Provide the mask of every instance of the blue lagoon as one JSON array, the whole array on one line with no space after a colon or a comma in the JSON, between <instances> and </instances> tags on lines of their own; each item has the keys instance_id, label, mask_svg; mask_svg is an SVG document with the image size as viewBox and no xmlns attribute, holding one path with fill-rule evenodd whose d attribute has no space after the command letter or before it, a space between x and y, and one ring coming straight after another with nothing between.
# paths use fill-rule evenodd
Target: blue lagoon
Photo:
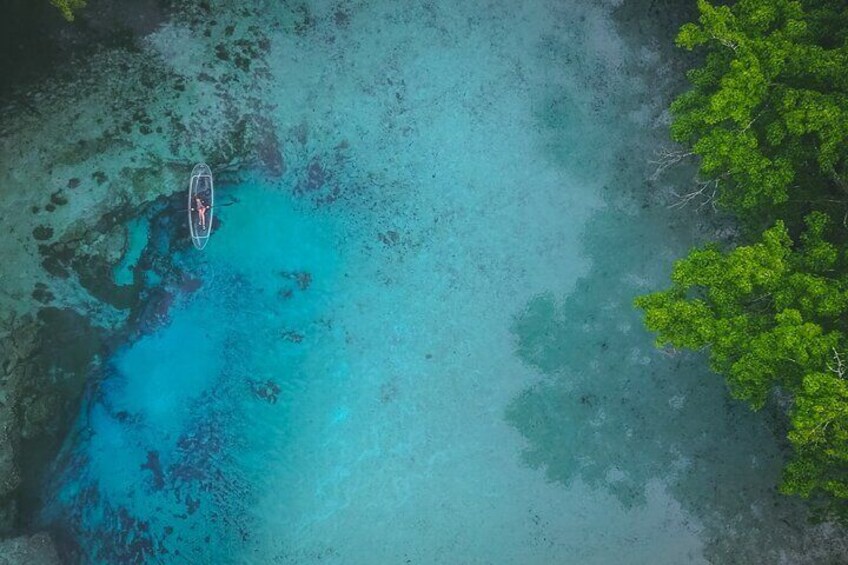
<instances>
[{"instance_id":1,"label":"blue lagoon","mask_svg":"<svg viewBox=\"0 0 848 565\"><path fill-rule=\"evenodd\" d=\"M13 221L27 242L7 250L17 266L2 303L17 316L35 318L45 308L74 311L95 328L98 346L79 368L78 394L36 479L25 481L28 506L21 509L28 530L50 532L62 561L88 563L669 563L836 563L848 558L844 532L834 524L811 524L805 505L776 492L785 451L772 425L732 398L699 355L656 350L632 299L665 284L672 260L722 225L715 216L667 206L670 191L695 173L685 166L653 181L651 159L667 143L668 103L682 88L686 61L671 45L675 29L693 13L673 3L540 0L532 2L218 2L135 6L151 25L131 30L130 45L107 45L74 62L72 76L52 71L24 95L43 101L42 118L4 111L2 216L22 206L40 211ZM185 221L185 186L193 162L207 161L216 175L213 233L202 252L192 248ZM106 2L93 2L77 16L90 23L113 17ZM43 284L50 301L29 297L34 280ZM53 192L66 203L43 210ZM66 367L53 380L70 380Z\"/></svg>"}]
</instances>

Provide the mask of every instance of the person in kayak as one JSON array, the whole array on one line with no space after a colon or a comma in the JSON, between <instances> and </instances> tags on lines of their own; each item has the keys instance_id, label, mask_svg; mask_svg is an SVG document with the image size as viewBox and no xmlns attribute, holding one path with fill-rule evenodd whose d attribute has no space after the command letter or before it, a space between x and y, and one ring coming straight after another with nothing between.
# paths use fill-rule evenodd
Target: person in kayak
<instances>
[{"instance_id":1,"label":"person in kayak","mask_svg":"<svg viewBox=\"0 0 848 565\"><path fill-rule=\"evenodd\" d=\"M196 197L196 211L198 212L200 221L200 225L203 230L206 226L206 212L209 207L203 203L199 197Z\"/></svg>"}]
</instances>

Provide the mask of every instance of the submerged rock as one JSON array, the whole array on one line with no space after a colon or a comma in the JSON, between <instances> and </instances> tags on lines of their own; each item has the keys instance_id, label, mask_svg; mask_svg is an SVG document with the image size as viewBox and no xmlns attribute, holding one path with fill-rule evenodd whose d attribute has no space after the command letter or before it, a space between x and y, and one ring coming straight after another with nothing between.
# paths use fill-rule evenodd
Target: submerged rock
<instances>
[{"instance_id":1,"label":"submerged rock","mask_svg":"<svg viewBox=\"0 0 848 565\"><path fill-rule=\"evenodd\" d=\"M132 325L140 334L150 334L160 327L166 324L169 320L169 311L175 299L174 293L159 287L150 290L138 312L134 314Z\"/></svg>"},{"instance_id":2,"label":"submerged rock","mask_svg":"<svg viewBox=\"0 0 848 565\"><path fill-rule=\"evenodd\" d=\"M271 404L276 404L279 395L281 391L280 387L277 383L270 379L264 381L252 380L252 379L248 381L252 392L255 397Z\"/></svg>"},{"instance_id":3,"label":"submerged rock","mask_svg":"<svg viewBox=\"0 0 848 565\"><path fill-rule=\"evenodd\" d=\"M280 177L285 173L286 169L285 163L279 140L270 122L266 120L262 122L263 126L257 136L256 150L260 161L268 173L273 177Z\"/></svg>"},{"instance_id":4,"label":"submerged rock","mask_svg":"<svg viewBox=\"0 0 848 565\"><path fill-rule=\"evenodd\" d=\"M44 532L29 536L21 536L0 541L0 564L5 565L21 564L32 565L51 565L60 563L57 551L50 536Z\"/></svg>"},{"instance_id":5,"label":"submerged rock","mask_svg":"<svg viewBox=\"0 0 848 565\"><path fill-rule=\"evenodd\" d=\"M0 357L2 361L2 378L0 382L0 534L14 531L26 522L26 500L17 500L26 492L32 492L46 466L58 448L72 419L76 414L88 374L101 348L103 337L102 330L91 325L85 317L71 310L46 307L35 317L27 316L8 322L8 333L0 341ZM37 561L25 560L8 563L33 563ZM7 563L0 552L0 564Z\"/></svg>"}]
</instances>

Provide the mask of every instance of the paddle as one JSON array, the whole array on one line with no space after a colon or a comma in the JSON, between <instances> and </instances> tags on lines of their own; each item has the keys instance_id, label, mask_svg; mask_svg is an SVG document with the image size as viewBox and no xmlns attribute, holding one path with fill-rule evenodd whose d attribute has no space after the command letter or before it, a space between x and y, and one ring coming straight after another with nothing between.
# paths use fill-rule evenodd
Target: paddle
<instances>
[{"instance_id":1,"label":"paddle","mask_svg":"<svg viewBox=\"0 0 848 565\"><path fill-rule=\"evenodd\" d=\"M225 207L233 205L239 202L240 201L237 200L223 204L215 205L208 207L212 209L219 207ZM176 211L180 212L184 212L189 210L189 208L183 208Z\"/></svg>"}]
</instances>

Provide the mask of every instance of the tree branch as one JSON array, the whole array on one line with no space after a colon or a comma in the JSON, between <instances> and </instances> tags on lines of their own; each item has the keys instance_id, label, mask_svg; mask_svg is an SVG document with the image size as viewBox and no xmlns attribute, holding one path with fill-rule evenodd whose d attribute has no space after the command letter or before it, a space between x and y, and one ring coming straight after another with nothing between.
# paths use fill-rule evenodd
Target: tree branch
<instances>
[{"instance_id":1,"label":"tree branch","mask_svg":"<svg viewBox=\"0 0 848 565\"><path fill-rule=\"evenodd\" d=\"M687 152L683 150L674 150L664 147L655 152L656 159L649 161L649 164L655 165L655 171L650 175L649 180L655 181L668 169L678 164L684 160L695 155L695 152Z\"/></svg>"},{"instance_id":2,"label":"tree branch","mask_svg":"<svg viewBox=\"0 0 848 565\"><path fill-rule=\"evenodd\" d=\"M695 188L686 193L681 194L674 191L671 192L678 200L667 207L674 209L681 208L693 202L698 202L697 210L699 210L708 204L712 207L713 211L717 211L715 201L718 193L719 179L705 181L696 181Z\"/></svg>"}]
</instances>

